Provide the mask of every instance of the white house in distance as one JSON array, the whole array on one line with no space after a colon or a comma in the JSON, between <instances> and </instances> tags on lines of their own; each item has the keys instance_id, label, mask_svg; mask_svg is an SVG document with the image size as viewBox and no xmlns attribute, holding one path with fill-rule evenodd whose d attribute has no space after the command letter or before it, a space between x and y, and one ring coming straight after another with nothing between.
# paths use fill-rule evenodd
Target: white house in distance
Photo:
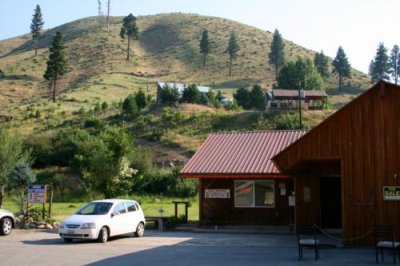
<instances>
[{"instance_id":1,"label":"white house in distance","mask_svg":"<svg viewBox=\"0 0 400 266\"><path fill-rule=\"evenodd\" d=\"M161 100L160 93L165 87L174 88L178 89L179 92L182 97L183 92L186 87L190 85L191 84L175 83L161 82L157 82L157 95L156 102L157 106L161 105ZM196 85L198 89L201 93L207 93L212 90L211 89L210 87Z\"/></svg>"}]
</instances>

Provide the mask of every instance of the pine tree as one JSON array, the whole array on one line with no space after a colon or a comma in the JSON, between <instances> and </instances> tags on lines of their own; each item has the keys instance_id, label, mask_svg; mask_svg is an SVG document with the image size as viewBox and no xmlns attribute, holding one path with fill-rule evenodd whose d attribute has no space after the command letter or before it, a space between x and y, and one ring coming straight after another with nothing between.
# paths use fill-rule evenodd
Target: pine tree
<instances>
[{"instance_id":1,"label":"pine tree","mask_svg":"<svg viewBox=\"0 0 400 266\"><path fill-rule=\"evenodd\" d=\"M371 76L371 83L375 83L381 80L384 80L389 81L390 79L389 72L390 74L390 67L389 58L387 54L387 50L382 42L378 46L377 51L375 57L371 62L369 68L369 73Z\"/></svg>"},{"instance_id":2,"label":"pine tree","mask_svg":"<svg viewBox=\"0 0 400 266\"><path fill-rule=\"evenodd\" d=\"M203 55L203 69L206 65L206 57L210 52L210 42L208 36L208 30L204 30L202 34L202 38L200 42L200 53L204 54Z\"/></svg>"},{"instance_id":3,"label":"pine tree","mask_svg":"<svg viewBox=\"0 0 400 266\"><path fill-rule=\"evenodd\" d=\"M323 51L319 52L321 53L316 53L314 59L314 64L320 74L323 78L328 78L329 76L329 67L328 62L329 64L328 57L324 55Z\"/></svg>"},{"instance_id":4,"label":"pine tree","mask_svg":"<svg viewBox=\"0 0 400 266\"><path fill-rule=\"evenodd\" d=\"M50 53L49 58L47 62L47 68L45 73L44 78L52 83L52 99L54 103L56 100L56 94L57 82L60 77L66 73L67 63L65 56L64 49L66 48L63 43L63 37L61 32L57 31L53 39L52 47L50 47Z\"/></svg>"},{"instance_id":5,"label":"pine tree","mask_svg":"<svg viewBox=\"0 0 400 266\"><path fill-rule=\"evenodd\" d=\"M252 107L258 110L263 111L265 110L266 104L266 95L260 85L254 85L250 93L251 97L251 99Z\"/></svg>"},{"instance_id":6,"label":"pine tree","mask_svg":"<svg viewBox=\"0 0 400 266\"><path fill-rule=\"evenodd\" d=\"M339 77L339 91L340 91L343 85L343 78L352 76L351 75L351 66L343 49L340 45L339 47L336 56L333 61L332 64L334 68L334 70L333 71L337 73Z\"/></svg>"},{"instance_id":7,"label":"pine tree","mask_svg":"<svg viewBox=\"0 0 400 266\"><path fill-rule=\"evenodd\" d=\"M33 43L33 45L35 49L35 56L37 56L37 52L39 44L39 40L44 23L42 16L41 9L39 5L36 5L36 8L35 8L32 20L30 27L32 35Z\"/></svg>"},{"instance_id":8,"label":"pine tree","mask_svg":"<svg viewBox=\"0 0 400 266\"><path fill-rule=\"evenodd\" d=\"M276 82L278 79L279 69L283 66L285 62L284 55L284 46L283 42L282 37L277 28L274 32L273 36L273 40L271 44L271 51L268 56L269 58L269 63L275 66L275 74Z\"/></svg>"},{"instance_id":9,"label":"pine tree","mask_svg":"<svg viewBox=\"0 0 400 266\"><path fill-rule=\"evenodd\" d=\"M240 49L240 47L238 43L237 38L234 32L231 32L230 37L228 44L227 51L229 55L229 76L232 76L232 68L233 58L234 60L237 56L237 54Z\"/></svg>"},{"instance_id":10,"label":"pine tree","mask_svg":"<svg viewBox=\"0 0 400 266\"><path fill-rule=\"evenodd\" d=\"M390 72L395 84L398 84L398 80L400 68L399 63L400 65L400 50L398 45L394 45L391 52L390 61Z\"/></svg>"},{"instance_id":11,"label":"pine tree","mask_svg":"<svg viewBox=\"0 0 400 266\"><path fill-rule=\"evenodd\" d=\"M130 39L137 40L139 39L139 30L136 24L136 17L131 14L127 15L129 16L123 18L123 24L120 31L120 37L124 40L126 35L128 40L127 51L127 60L131 59L130 58Z\"/></svg>"}]
</instances>

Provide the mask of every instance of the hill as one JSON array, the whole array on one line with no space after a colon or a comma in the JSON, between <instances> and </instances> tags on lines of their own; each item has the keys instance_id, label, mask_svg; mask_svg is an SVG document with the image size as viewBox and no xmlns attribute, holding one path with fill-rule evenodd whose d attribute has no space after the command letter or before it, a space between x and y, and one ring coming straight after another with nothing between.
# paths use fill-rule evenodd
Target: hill
<instances>
[{"instance_id":1,"label":"hill","mask_svg":"<svg viewBox=\"0 0 400 266\"><path fill-rule=\"evenodd\" d=\"M241 130L258 130L275 128L278 120L294 119L283 114L268 114L264 115L254 112L232 111L184 105L176 109L150 110L133 121L120 121L118 117L119 103L125 97L141 88L154 98L157 81L166 81L192 83L211 86L229 97L239 87L261 84L265 88L271 88L274 83L274 71L267 58L272 40L272 33L226 19L189 14L175 13L138 17L137 23L140 31L140 40L132 42L132 61L126 61L126 41L121 40L119 33L121 26L122 17L112 17L110 29L100 28L97 17L84 18L44 31L37 57L34 56L30 34L0 41L0 68L6 75L0 79L0 115L11 116L15 118L12 125L25 135L31 134L48 136L58 129L70 126L84 127L85 121L92 119L103 122L120 124L128 129L136 138L139 145L149 147L158 159L156 163L162 165L166 162L182 163L197 149L208 133L216 131ZM65 40L69 71L59 83L59 91L56 104L49 101L50 90L43 78L52 38L56 31L62 31ZM348 86L343 93L338 93L336 87L336 77L332 76L326 83L327 90L330 95L331 106L335 109L346 103L369 86L369 77L354 69L352 77L345 82ZM228 77L228 57L226 51L230 31L235 31L241 47L238 58L234 61L233 76ZM208 57L206 69L202 69L202 58L199 52L199 43L203 29L209 30L209 37L212 43L212 52ZM299 56L313 58L314 52L284 39L287 60L292 60ZM331 111L306 113L303 115L311 127L323 120ZM105 113L94 113L95 106L107 102L110 107Z\"/></svg>"},{"instance_id":2,"label":"hill","mask_svg":"<svg viewBox=\"0 0 400 266\"><path fill-rule=\"evenodd\" d=\"M267 56L272 39L272 34L253 27L226 19L189 14L174 13L139 17L137 23L140 30L140 40L134 42L132 49L134 60L126 61L126 43L119 38L122 17L113 17L109 30L99 28L98 17L85 18L45 31L41 40L38 57L34 56L30 34L6 40L0 41L0 68L6 74L0 81L0 112L19 116L18 111L12 108L21 107L39 98L47 98L49 94L48 86L42 77L45 70L48 56L48 48L56 31L61 31L64 35L70 72L61 80L59 90L67 93L60 95L59 103L64 111L69 112L99 101L117 102L123 97L141 87L154 94L156 80L160 80L190 83L194 82L224 90L225 94L231 95L233 89L258 83L265 88L271 88L274 82L274 72L272 66L267 63ZM225 52L231 30L236 32L241 48L233 69L233 76L228 78L228 58ZM204 29L208 29L212 47L212 51L208 58L207 67L203 70L199 48L200 35ZM289 61L299 56L313 57L315 52L285 40L285 52ZM352 87L361 88L368 86L369 76L353 69L353 77L347 81ZM327 81L327 88L336 87L336 76Z\"/></svg>"}]
</instances>

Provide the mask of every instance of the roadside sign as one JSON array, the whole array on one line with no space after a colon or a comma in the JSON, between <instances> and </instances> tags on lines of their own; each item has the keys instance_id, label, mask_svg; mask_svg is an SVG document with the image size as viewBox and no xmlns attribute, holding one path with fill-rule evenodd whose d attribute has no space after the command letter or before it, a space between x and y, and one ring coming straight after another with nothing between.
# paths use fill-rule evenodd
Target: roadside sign
<instances>
[{"instance_id":1,"label":"roadside sign","mask_svg":"<svg viewBox=\"0 0 400 266\"><path fill-rule=\"evenodd\" d=\"M29 185L28 188L28 202L31 203L45 203L46 199L46 190L47 186L45 185Z\"/></svg>"}]
</instances>

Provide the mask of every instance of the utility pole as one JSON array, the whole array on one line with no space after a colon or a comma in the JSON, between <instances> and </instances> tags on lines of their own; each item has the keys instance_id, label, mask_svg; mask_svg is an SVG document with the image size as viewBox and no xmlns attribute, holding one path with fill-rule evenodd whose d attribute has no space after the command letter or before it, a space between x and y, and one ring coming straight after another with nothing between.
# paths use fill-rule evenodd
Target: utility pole
<instances>
[{"instance_id":1,"label":"utility pole","mask_svg":"<svg viewBox=\"0 0 400 266\"><path fill-rule=\"evenodd\" d=\"M301 102L305 97L305 93L304 89L301 88L301 82L299 82L298 93L299 93L298 97L298 101L299 117L299 121L300 129L303 129L302 118Z\"/></svg>"}]
</instances>

